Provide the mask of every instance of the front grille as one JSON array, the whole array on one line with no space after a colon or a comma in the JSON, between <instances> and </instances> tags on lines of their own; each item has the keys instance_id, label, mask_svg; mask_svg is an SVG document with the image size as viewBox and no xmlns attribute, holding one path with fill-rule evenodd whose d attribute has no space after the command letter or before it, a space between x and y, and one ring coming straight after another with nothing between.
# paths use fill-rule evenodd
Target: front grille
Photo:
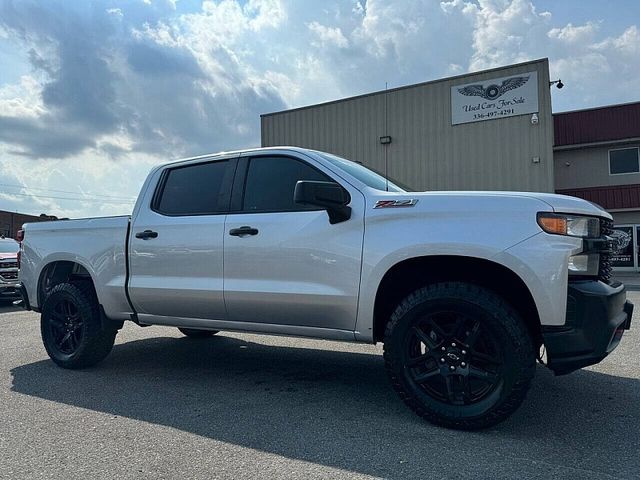
<instances>
[{"instance_id":1,"label":"front grille","mask_svg":"<svg viewBox=\"0 0 640 480\"><path fill-rule=\"evenodd\" d=\"M6 281L9 280L17 280L18 278L18 272L2 272L0 275L1 278Z\"/></svg>"},{"instance_id":2,"label":"front grille","mask_svg":"<svg viewBox=\"0 0 640 480\"><path fill-rule=\"evenodd\" d=\"M0 269L14 268L18 268L18 263L16 262L0 262Z\"/></svg>"},{"instance_id":3,"label":"front grille","mask_svg":"<svg viewBox=\"0 0 640 480\"><path fill-rule=\"evenodd\" d=\"M600 253L600 260L598 276L599 280L609 284L612 274L612 263L611 261L612 253L610 248L609 251ZM601 218L600 221L600 230L601 236L610 236L614 230L614 225L612 220Z\"/></svg>"}]
</instances>

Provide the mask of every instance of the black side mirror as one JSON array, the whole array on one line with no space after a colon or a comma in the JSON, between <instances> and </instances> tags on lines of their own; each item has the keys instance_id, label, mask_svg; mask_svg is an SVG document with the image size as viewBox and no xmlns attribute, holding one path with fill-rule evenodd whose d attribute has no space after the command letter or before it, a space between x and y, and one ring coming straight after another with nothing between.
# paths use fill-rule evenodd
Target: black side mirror
<instances>
[{"instance_id":1,"label":"black side mirror","mask_svg":"<svg viewBox=\"0 0 640 480\"><path fill-rule=\"evenodd\" d=\"M325 209L329 216L330 223L333 224L348 220L351 216L351 208L347 206L350 201L350 196L348 192L338 184L333 182L313 181L297 181L294 193L294 202L299 204L317 206Z\"/></svg>"}]
</instances>

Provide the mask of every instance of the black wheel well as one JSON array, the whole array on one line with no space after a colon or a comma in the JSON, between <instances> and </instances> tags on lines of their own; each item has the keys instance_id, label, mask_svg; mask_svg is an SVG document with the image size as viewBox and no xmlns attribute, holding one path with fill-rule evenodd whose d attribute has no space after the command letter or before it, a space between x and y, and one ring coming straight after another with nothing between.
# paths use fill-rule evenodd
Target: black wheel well
<instances>
[{"instance_id":1,"label":"black wheel well","mask_svg":"<svg viewBox=\"0 0 640 480\"><path fill-rule=\"evenodd\" d=\"M519 276L509 269L492 261L472 257L456 256L426 256L405 260L393 266L384 276L378 288L375 301L373 324L373 341L382 341L387 322L399 302L414 290L429 284L444 281L465 281L491 290L498 294L516 310L524 320L536 347L542 345L541 324L536 305L528 288Z\"/></svg>"},{"instance_id":2,"label":"black wheel well","mask_svg":"<svg viewBox=\"0 0 640 480\"><path fill-rule=\"evenodd\" d=\"M54 261L45 266L40 275L38 283L38 306L41 308L49 293L56 285L63 283L72 283L82 281L89 283L95 294L95 287L90 274L85 267L78 263L71 261Z\"/></svg>"}]
</instances>

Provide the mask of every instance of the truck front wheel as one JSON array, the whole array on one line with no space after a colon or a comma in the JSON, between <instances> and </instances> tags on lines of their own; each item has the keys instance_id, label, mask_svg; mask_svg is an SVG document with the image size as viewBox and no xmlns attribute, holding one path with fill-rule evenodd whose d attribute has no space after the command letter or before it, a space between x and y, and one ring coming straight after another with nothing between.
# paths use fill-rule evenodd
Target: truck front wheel
<instances>
[{"instance_id":1,"label":"truck front wheel","mask_svg":"<svg viewBox=\"0 0 640 480\"><path fill-rule=\"evenodd\" d=\"M479 286L462 282L444 282L430 285L416 290L399 304L392 315L385 332L384 359L391 383L404 402L415 412L432 423L445 427L470 430L490 427L502 421L517 409L524 399L535 372L535 355L532 341L524 323L516 311L495 293Z\"/></svg>"},{"instance_id":2,"label":"truck front wheel","mask_svg":"<svg viewBox=\"0 0 640 480\"><path fill-rule=\"evenodd\" d=\"M98 301L90 283L85 282L58 284L51 290L44 303L41 315L41 332L44 345L49 356L59 366L70 369L78 369L93 366L105 358L112 350L117 332L116 328L107 328L103 327L100 314Z\"/></svg>"}]
</instances>

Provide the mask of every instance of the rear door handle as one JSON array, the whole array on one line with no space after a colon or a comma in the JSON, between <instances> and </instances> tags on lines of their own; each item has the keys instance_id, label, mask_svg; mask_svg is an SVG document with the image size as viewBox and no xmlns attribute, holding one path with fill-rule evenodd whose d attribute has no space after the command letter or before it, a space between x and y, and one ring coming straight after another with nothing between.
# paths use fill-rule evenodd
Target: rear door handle
<instances>
[{"instance_id":1,"label":"rear door handle","mask_svg":"<svg viewBox=\"0 0 640 480\"><path fill-rule=\"evenodd\" d=\"M135 236L136 238L143 239L157 238L158 237L158 233L154 231L150 230L144 230L146 231L136 233Z\"/></svg>"},{"instance_id":2,"label":"rear door handle","mask_svg":"<svg viewBox=\"0 0 640 480\"><path fill-rule=\"evenodd\" d=\"M241 227L232 229L229 231L229 235L234 236L245 237L243 236L257 235L259 232L259 230L255 228L248 226L243 226Z\"/></svg>"}]
</instances>

